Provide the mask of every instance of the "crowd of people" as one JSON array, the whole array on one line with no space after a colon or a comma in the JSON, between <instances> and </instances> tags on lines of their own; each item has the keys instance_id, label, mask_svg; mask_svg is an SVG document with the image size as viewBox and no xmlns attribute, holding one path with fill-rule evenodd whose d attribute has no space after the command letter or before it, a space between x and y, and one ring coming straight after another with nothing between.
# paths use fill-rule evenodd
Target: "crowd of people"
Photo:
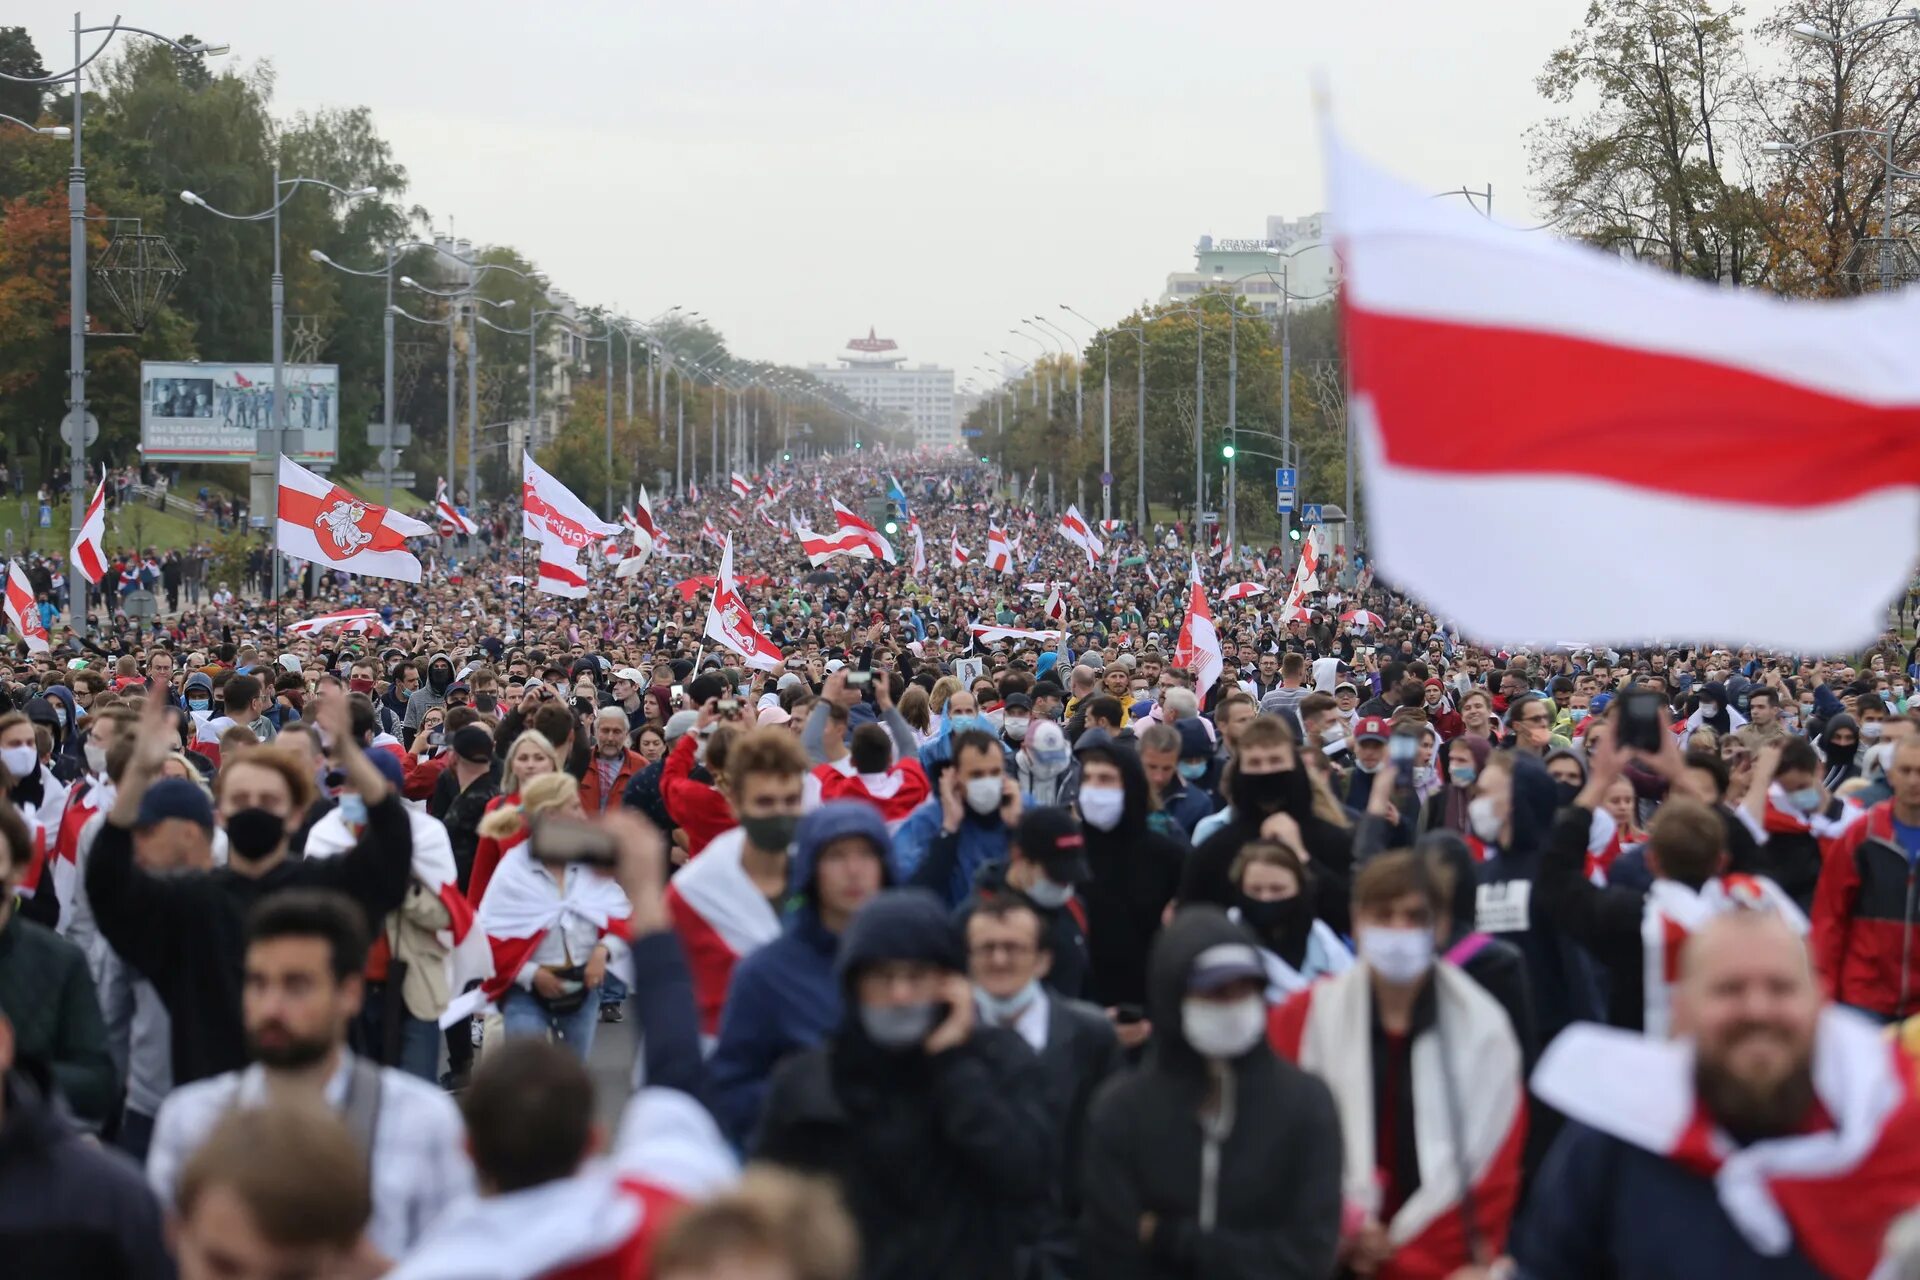
<instances>
[{"instance_id":1,"label":"crowd of people","mask_svg":"<svg viewBox=\"0 0 1920 1280\"><path fill-rule=\"evenodd\" d=\"M514 506L471 511L480 532L424 546L421 583L322 573L283 603L225 586L76 640L47 582L52 651L12 653L0 674L0 1274L25 1277L635 1277L688 1280L1454 1277L1919 1275L1920 1022L1914 867L1920 858L1920 654L1891 632L1862 654L1811 657L1690 643L1509 651L1473 641L1386 585L1331 572L1299 597L1291 547L1192 549L1177 529L1110 529L1097 557L971 462L922 455L787 464L717 497L652 506L659 533L637 575L592 551L585 598L542 594ZM894 502L893 552L808 563L787 515ZM753 665L706 626L719 550L706 532L729 535L747 610L781 658ZM633 1088L606 1129L591 1070L633 1052ZM1208 598L1221 662L1190 646L1189 581ZM331 630L294 623L352 608Z\"/></svg>"}]
</instances>

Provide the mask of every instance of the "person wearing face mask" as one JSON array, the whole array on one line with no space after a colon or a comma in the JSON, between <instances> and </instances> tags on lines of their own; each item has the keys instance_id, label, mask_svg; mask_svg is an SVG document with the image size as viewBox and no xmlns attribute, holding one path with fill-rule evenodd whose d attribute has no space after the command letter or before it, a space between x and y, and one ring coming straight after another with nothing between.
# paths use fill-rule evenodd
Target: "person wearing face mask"
<instances>
[{"instance_id":1,"label":"person wearing face mask","mask_svg":"<svg viewBox=\"0 0 1920 1280\"><path fill-rule=\"evenodd\" d=\"M739 960L780 936L780 912L788 892L790 852L802 814L806 756L790 733L773 727L749 730L730 742L726 753L721 791L738 823L715 837L670 880L666 904L688 957L703 1036L709 1045L718 1031L731 977Z\"/></svg>"},{"instance_id":2,"label":"person wearing face mask","mask_svg":"<svg viewBox=\"0 0 1920 1280\"><path fill-rule=\"evenodd\" d=\"M932 890L953 907L965 899L980 865L1005 859L1011 834L1029 802L1006 765L1006 757L997 738L984 731L969 729L951 740L952 758L940 774L936 793L895 831L895 863L904 882Z\"/></svg>"},{"instance_id":3,"label":"person wearing face mask","mask_svg":"<svg viewBox=\"0 0 1920 1280\"><path fill-rule=\"evenodd\" d=\"M400 736L409 739L418 731L422 719L429 708L446 707L448 690L453 685L455 677L451 656L445 652L437 652L430 655L425 682L409 696L403 720L404 731Z\"/></svg>"},{"instance_id":4,"label":"person wearing face mask","mask_svg":"<svg viewBox=\"0 0 1920 1280\"><path fill-rule=\"evenodd\" d=\"M1156 1028L1142 1066L1115 1078L1093 1101L1081 1167L1083 1274L1092 1277L1204 1277L1208 1280L1315 1279L1333 1274L1341 1219L1341 1131L1328 1085L1273 1053L1267 1039L1266 974L1252 936L1214 906L1182 909L1156 940L1149 957L1149 1015Z\"/></svg>"},{"instance_id":5,"label":"person wearing face mask","mask_svg":"<svg viewBox=\"0 0 1920 1280\"><path fill-rule=\"evenodd\" d=\"M999 731L1001 736L1011 749L1016 751L1023 745L1034 717L1032 698L1024 692L1009 693L1003 701Z\"/></svg>"},{"instance_id":6,"label":"person wearing face mask","mask_svg":"<svg viewBox=\"0 0 1920 1280\"><path fill-rule=\"evenodd\" d=\"M197 671L188 676L183 696L187 710L196 724L203 723L214 715L214 691L211 678L203 672Z\"/></svg>"},{"instance_id":7,"label":"person wearing face mask","mask_svg":"<svg viewBox=\"0 0 1920 1280\"><path fill-rule=\"evenodd\" d=\"M1322 1079L1333 1092L1341 1134L1344 1208L1341 1256L1353 1273L1445 1276L1481 1260L1471 1253L1461 1223L1462 1206L1470 1205L1483 1258L1501 1253L1518 1198L1527 1111L1520 1045L1501 1005L1455 965L1435 955L1437 937L1447 937L1451 872L1432 858L1404 851L1379 855L1354 877L1352 913L1359 961L1351 970L1300 992L1273 1012L1268 1033L1276 1052Z\"/></svg>"},{"instance_id":8,"label":"person wearing face mask","mask_svg":"<svg viewBox=\"0 0 1920 1280\"><path fill-rule=\"evenodd\" d=\"M1091 878L1076 891L1084 908L1091 966L1085 996L1107 1008L1146 1004L1146 956L1170 902L1178 891L1187 847L1179 837L1162 829L1166 816L1159 813L1137 756L1089 731L1075 747L1081 773L1076 801Z\"/></svg>"},{"instance_id":9,"label":"person wearing face mask","mask_svg":"<svg viewBox=\"0 0 1920 1280\"><path fill-rule=\"evenodd\" d=\"M1089 966L1085 904L1076 897L1076 888L1093 878L1086 856L1086 840L1073 813L1058 807L1036 806L1024 810L1005 861L984 864L975 875L973 895L959 908L961 917L984 901L1015 898L1030 906L1040 918L1049 963L1043 978L1050 991L1074 1000L1085 996Z\"/></svg>"},{"instance_id":10,"label":"person wearing face mask","mask_svg":"<svg viewBox=\"0 0 1920 1280\"><path fill-rule=\"evenodd\" d=\"M1471 831L1468 807L1474 795L1474 784L1492 752L1492 744L1485 738L1457 737L1441 749L1439 759L1443 774L1443 784L1440 790L1428 798L1422 808L1419 825L1422 831L1444 829L1465 835Z\"/></svg>"},{"instance_id":11,"label":"person wearing face mask","mask_svg":"<svg viewBox=\"0 0 1920 1280\"><path fill-rule=\"evenodd\" d=\"M1828 718L1818 741L1823 764L1821 784L1829 793L1837 791L1841 784L1860 775L1861 771L1857 757L1861 740L1859 724L1851 714L1840 712Z\"/></svg>"},{"instance_id":12,"label":"person wearing face mask","mask_svg":"<svg viewBox=\"0 0 1920 1280\"><path fill-rule=\"evenodd\" d=\"M981 899L969 904L962 915L969 969L977 1011L983 1025L1011 1028L1038 1054L1045 1077L1046 1111L1058 1120L1059 1155L1053 1165L1060 1171L1036 1251L1037 1263L1027 1275L1077 1275L1077 1243L1072 1226L1080 1211L1078 1173L1088 1111L1096 1091L1123 1066L1119 1041L1099 1007L1063 997L1044 983L1052 962L1044 917L1026 900L1018 895Z\"/></svg>"},{"instance_id":13,"label":"person wearing face mask","mask_svg":"<svg viewBox=\"0 0 1920 1280\"><path fill-rule=\"evenodd\" d=\"M884 890L859 910L842 938L836 965L846 1013L826 1044L789 1057L774 1072L754 1156L834 1181L860 1229L866 1280L921 1280L930 1275L1017 1277L1019 1258L1037 1242L1042 1213L1056 1184L1057 1118L1048 1114L1046 1073L1019 1032L980 1019L958 936L939 900L922 890Z\"/></svg>"},{"instance_id":14,"label":"person wearing face mask","mask_svg":"<svg viewBox=\"0 0 1920 1280\"><path fill-rule=\"evenodd\" d=\"M1015 777L1020 788L1033 797L1036 804L1052 805L1061 803L1068 797L1072 754L1066 735L1059 725L1048 721L1036 720L1030 727L1020 751L1015 754Z\"/></svg>"},{"instance_id":15,"label":"person wearing face mask","mask_svg":"<svg viewBox=\"0 0 1920 1280\"><path fill-rule=\"evenodd\" d=\"M1343 972L1352 966L1352 954L1330 927L1313 917L1314 897L1307 868L1293 849L1275 840L1257 840L1246 845L1234 862L1235 904L1227 914L1253 932L1260 944L1268 978L1266 997L1271 1003L1281 1001L1323 976Z\"/></svg>"},{"instance_id":16,"label":"person wearing face mask","mask_svg":"<svg viewBox=\"0 0 1920 1280\"><path fill-rule=\"evenodd\" d=\"M1746 717L1733 707L1726 686L1718 681L1708 681L1699 688L1696 710L1686 719L1686 730L1689 734L1702 727L1711 728L1722 737L1747 724Z\"/></svg>"},{"instance_id":17,"label":"person wearing face mask","mask_svg":"<svg viewBox=\"0 0 1920 1280\"><path fill-rule=\"evenodd\" d=\"M412 833L404 808L394 790L353 738L345 697L319 698L315 717L336 750L338 763L367 808L366 829L351 849L336 859L290 860L290 821L306 810L313 793L313 778L286 751L260 746L222 766L214 799L230 853L226 867L158 876L134 864L132 834L145 793L164 767L176 742L163 697L146 703L113 807L95 840L86 871L87 892L101 935L126 963L152 983L170 1012L175 1082L184 1083L245 1065L246 1055L240 1016L243 919L255 903L286 887L323 888L341 891L358 904L375 928L403 901L411 876Z\"/></svg>"}]
</instances>

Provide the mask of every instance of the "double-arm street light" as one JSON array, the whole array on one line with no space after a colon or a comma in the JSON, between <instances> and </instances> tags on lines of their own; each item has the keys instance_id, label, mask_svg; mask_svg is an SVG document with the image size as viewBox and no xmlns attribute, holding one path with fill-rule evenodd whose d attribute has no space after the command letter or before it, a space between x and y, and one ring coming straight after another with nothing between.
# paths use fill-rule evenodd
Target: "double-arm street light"
<instances>
[{"instance_id":1,"label":"double-arm street light","mask_svg":"<svg viewBox=\"0 0 1920 1280\"><path fill-rule=\"evenodd\" d=\"M1842 136L1867 136L1881 138L1882 189L1883 205L1878 264L1881 289L1891 289L1896 281L1893 249L1893 178L1920 178L1920 172L1898 166L1893 157L1894 129L1862 126L1829 131L1798 141L1773 140L1762 143L1760 149L1765 154L1773 156L1795 155L1823 141ZM1883 23L1870 23L1869 27L1883 25Z\"/></svg>"},{"instance_id":2,"label":"double-arm street light","mask_svg":"<svg viewBox=\"0 0 1920 1280\"><path fill-rule=\"evenodd\" d=\"M151 31L122 23L117 17L108 26L85 27L78 12L73 16L74 64L64 71L40 76L19 76L0 71L0 81L38 86L71 83L72 128L25 126L50 137L72 137L72 163L68 173L69 263L69 411L76 428L70 432L70 482L73 530L82 527L90 494L87 487L86 438L82 429L87 409L85 340L87 321L86 173L83 161L84 91L82 76L85 68L101 56L119 33L137 34L190 56L216 56L228 53L228 45L201 41L189 45ZM69 624L76 638L84 638L87 630L86 587L85 578L69 573ZM84 52L84 39L91 34L102 37L90 55Z\"/></svg>"},{"instance_id":3,"label":"double-arm street light","mask_svg":"<svg viewBox=\"0 0 1920 1280\"><path fill-rule=\"evenodd\" d=\"M267 209L247 214L232 213L213 206L189 189L180 192L180 200L230 222L272 223L273 267L270 286L273 376L271 426L265 433L266 447L257 446L252 467L252 510L259 511L262 492L269 498L270 519L266 526L271 538L277 526L279 511L278 458L287 451L284 352L285 285L282 264L281 210L304 185L320 188L347 199L369 198L379 194L373 186L347 189L321 179L302 176L282 179L277 157L272 164L273 201ZM272 556L274 608L278 611L282 584L282 560L277 552Z\"/></svg>"},{"instance_id":4,"label":"double-arm street light","mask_svg":"<svg viewBox=\"0 0 1920 1280\"><path fill-rule=\"evenodd\" d=\"M1103 347L1103 441L1102 520L1112 520L1112 471L1111 450L1112 430L1111 337L1117 333L1133 333L1139 342L1139 358L1137 362L1136 423L1136 535L1144 540L1147 531L1145 430L1145 326L1115 326L1105 329L1065 303L1060 303L1060 308L1092 327Z\"/></svg>"}]
</instances>

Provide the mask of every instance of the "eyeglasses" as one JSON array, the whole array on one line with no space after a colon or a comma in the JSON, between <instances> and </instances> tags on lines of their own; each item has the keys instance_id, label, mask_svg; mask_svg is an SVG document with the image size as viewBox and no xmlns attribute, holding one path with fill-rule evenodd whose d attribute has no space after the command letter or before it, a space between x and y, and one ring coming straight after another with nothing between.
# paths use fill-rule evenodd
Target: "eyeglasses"
<instances>
[{"instance_id":1,"label":"eyeglasses","mask_svg":"<svg viewBox=\"0 0 1920 1280\"><path fill-rule=\"evenodd\" d=\"M969 945L969 957L990 960L997 956L1004 956L1010 959L1020 959L1035 953L1036 948L1033 944L1013 941L990 941Z\"/></svg>"}]
</instances>

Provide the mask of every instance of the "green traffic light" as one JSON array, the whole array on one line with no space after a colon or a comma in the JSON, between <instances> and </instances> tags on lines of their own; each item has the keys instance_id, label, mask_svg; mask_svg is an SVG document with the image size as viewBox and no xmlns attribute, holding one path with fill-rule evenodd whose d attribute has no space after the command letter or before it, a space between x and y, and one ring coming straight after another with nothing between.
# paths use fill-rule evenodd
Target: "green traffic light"
<instances>
[{"instance_id":1,"label":"green traffic light","mask_svg":"<svg viewBox=\"0 0 1920 1280\"><path fill-rule=\"evenodd\" d=\"M892 536L898 532L898 523L892 520L888 520L884 526L884 532Z\"/></svg>"},{"instance_id":2,"label":"green traffic light","mask_svg":"<svg viewBox=\"0 0 1920 1280\"><path fill-rule=\"evenodd\" d=\"M783 454L782 460L785 462L789 462L792 460L792 456L790 452Z\"/></svg>"},{"instance_id":3,"label":"green traffic light","mask_svg":"<svg viewBox=\"0 0 1920 1280\"><path fill-rule=\"evenodd\" d=\"M1222 446L1222 454L1223 458L1228 459L1234 458L1236 450L1234 444L1228 443Z\"/></svg>"},{"instance_id":4,"label":"green traffic light","mask_svg":"<svg viewBox=\"0 0 1920 1280\"><path fill-rule=\"evenodd\" d=\"M862 442L856 441L854 445L856 450L860 450L863 446Z\"/></svg>"},{"instance_id":5,"label":"green traffic light","mask_svg":"<svg viewBox=\"0 0 1920 1280\"><path fill-rule=\"evenodd\" d=\"M1296 542L1300 540L1301 536L1301 531L1297 528L1293 528L1288 531L1289 539Z\"/></svg>"}]
</instances>

